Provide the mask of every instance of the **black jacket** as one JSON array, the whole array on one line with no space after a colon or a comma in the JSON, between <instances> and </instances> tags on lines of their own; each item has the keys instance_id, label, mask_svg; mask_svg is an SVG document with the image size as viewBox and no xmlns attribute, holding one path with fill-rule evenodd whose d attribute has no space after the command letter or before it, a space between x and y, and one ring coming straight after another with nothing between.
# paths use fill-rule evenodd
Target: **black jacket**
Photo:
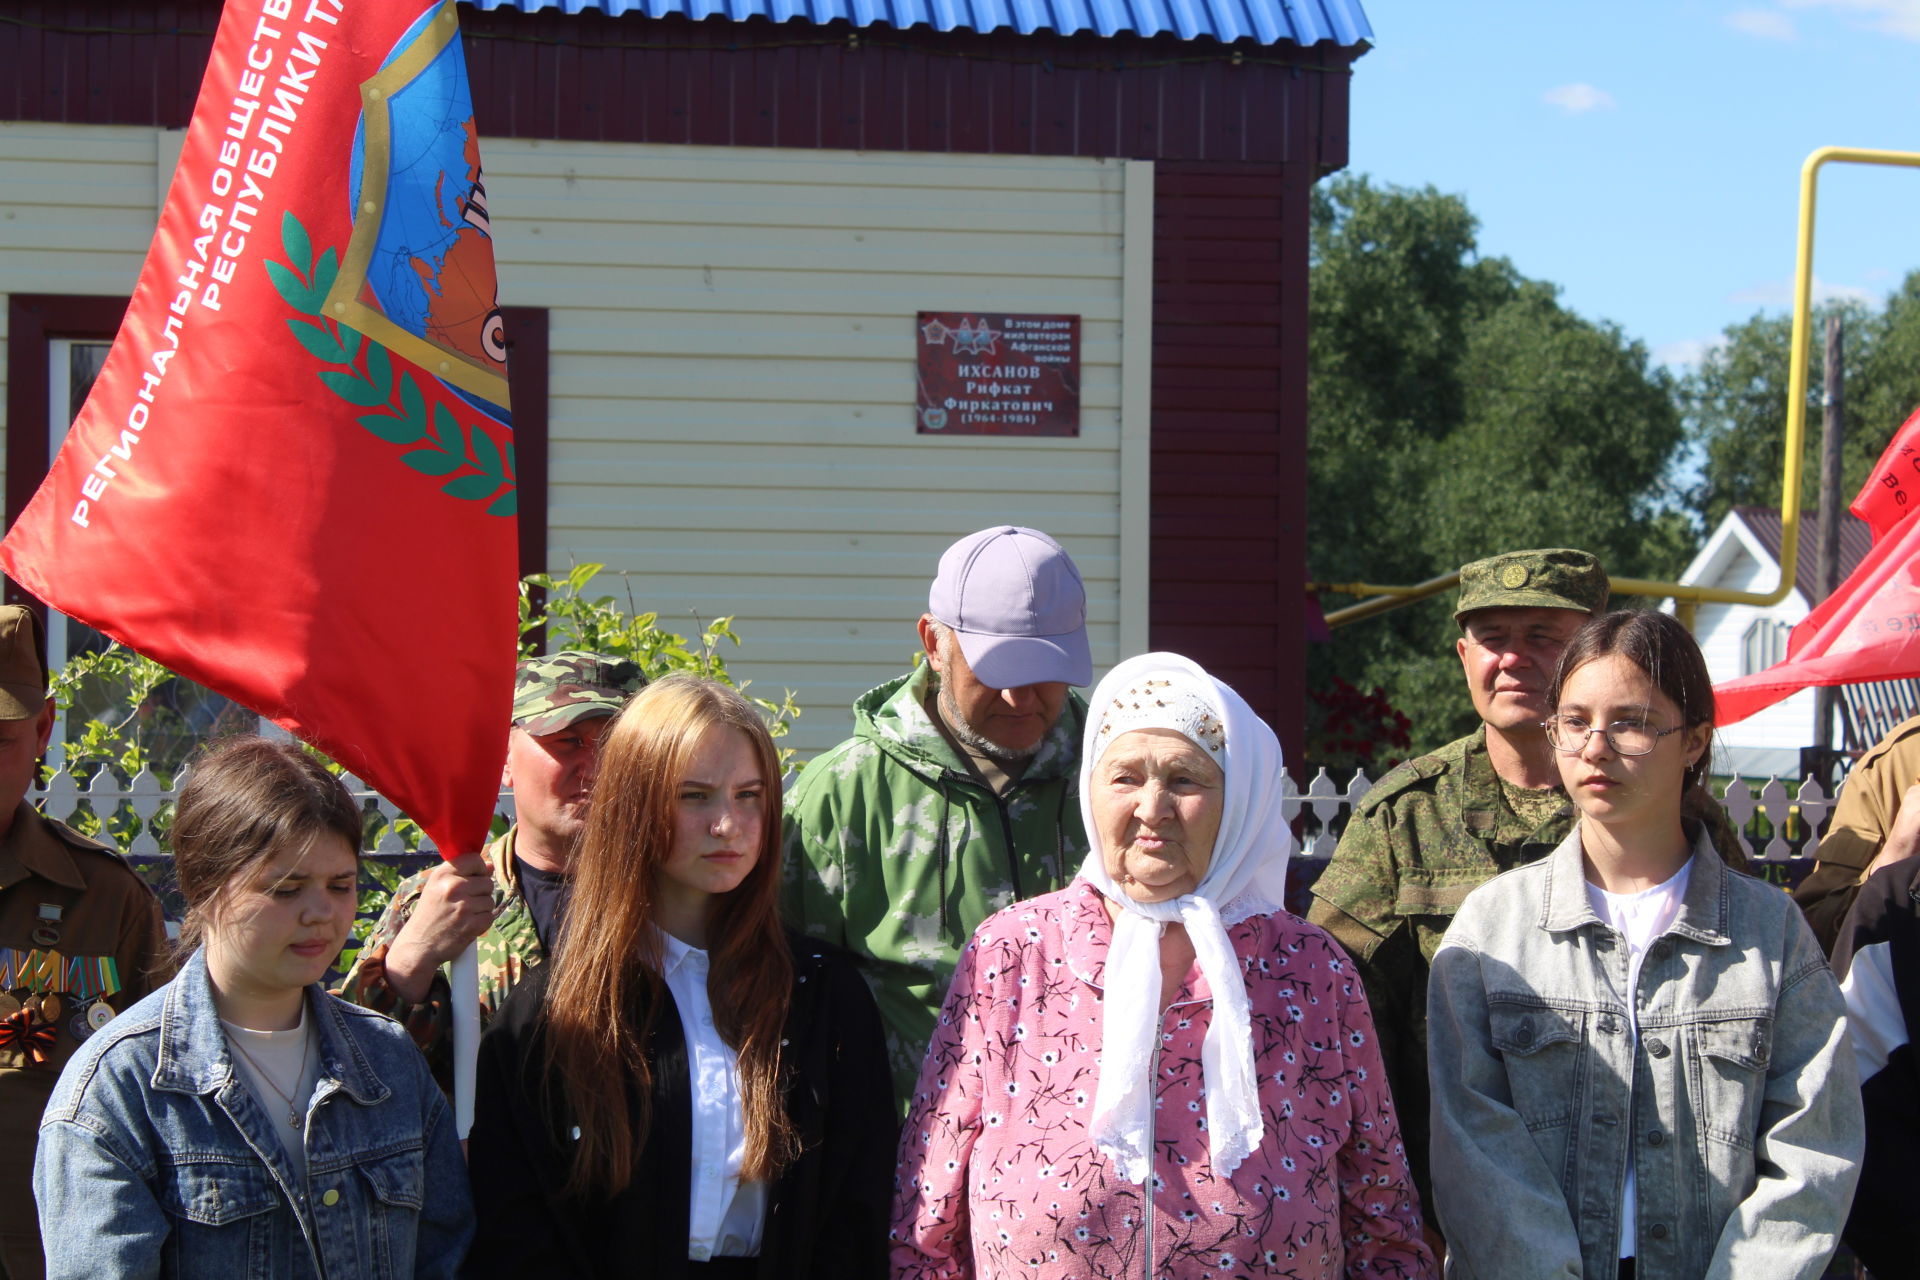
<instances>
[{"instance_id":1,"label":"black jacket","mask_svg":"<svg viewBox=\"0 0 1920 1280\"><path fill-rule=\"evenodd\" d=\"M1920 1069L1911 1037L1920 1030L1920 859L1907 859L1880 870L1866 880L1839 930L1833 958L1834 972L1844 980L1853 967L1872 965L1878 975L1890 974L1899 1009L1866 1009L1856 995L1849 995L1849 1015L1857 1023L1876 1019L1881 1024L1871 1029L1856 1025L1855 1036L1868 1029L1877 1042L1891 1047L1885 1065L1867 1077L1868 1063L1862 1063L1866 1145L1856 1196L1844 1234L1847 1244L1875 1276L1892 1277L1913 1274L1915 1251L1913 1223L1920 1192Z\"/></svg>"},{"instance_id":2,"label":"black jacket","mask_svg":"<svg viewBox=\"0 0 1920 1280\"><path fill-rule=\"evenodd\" d=\"M611 1201L588 1201L563 1195L571 1149L565 1103L546 1077L543 1002L553 965L542 965L517 986L481 1040L475 1117L468 1155L479 1229L462 1275L473 1277L651 1277L674 1280L687 1275L691 1095L686 1046L677 1010L664 986L648 1044L653 1066L652 1126L627 1189ZM790 933L796 980L786 1026L786 1109L803 1142L803 1154L771 1188L757 1274L760 1280L856 1280L885 1277L898 1124L878 1011L846 952Z\"/></svg>"}]
</instances>

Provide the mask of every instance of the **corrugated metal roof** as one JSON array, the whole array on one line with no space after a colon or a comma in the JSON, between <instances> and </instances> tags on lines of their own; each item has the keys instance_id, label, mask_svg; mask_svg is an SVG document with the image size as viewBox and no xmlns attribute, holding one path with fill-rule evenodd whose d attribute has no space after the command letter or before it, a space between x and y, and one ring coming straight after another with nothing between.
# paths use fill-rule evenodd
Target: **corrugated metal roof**
<instances>
[{"instance_id":1,"label":"corrugated metal roof","mask_svg":"<svg viewBox=\"0 0 1920 1280\"><path fill-rule=\"evenodd\" d=\"M1347 47L1373 38L1360 0L467 0L482 10L514 9L530 13L552 8L567 12L639 13L651 17L679 15L694 19L763 17L776 21L796 20L818 25L842 19L859 27L890 26L901 30L922 24L940 31L965 30L986 33L1008 28L1025 35L1045 30L1064 35L1085 31L1108 37L1124 31L1142 35L1173 34L1188 41L1205 35L1227 43L1247 37L1267 46L1286 42L1306 47L1326 39Z\"/></svg>"},{"instance_id":2,"label":"corrugated metal roof","mask_svg":"<svg viewBox=\"0 0 1920 1280\"><path fill-rule=\"evenodd\" d=\"M1804 596L1813 600L1818 570L1821 533L1818 510L1808 509L1801 512L1800 535L1797 550L1796 585ZM1841 515L1839 571L1842 581L1853 572L1872 548L1871 526L1849 511ZM1777 563L1782 549L1783 534L1780 511L1775 507L1738 506L1733 509Z\"/></svg>"}]
</instances>

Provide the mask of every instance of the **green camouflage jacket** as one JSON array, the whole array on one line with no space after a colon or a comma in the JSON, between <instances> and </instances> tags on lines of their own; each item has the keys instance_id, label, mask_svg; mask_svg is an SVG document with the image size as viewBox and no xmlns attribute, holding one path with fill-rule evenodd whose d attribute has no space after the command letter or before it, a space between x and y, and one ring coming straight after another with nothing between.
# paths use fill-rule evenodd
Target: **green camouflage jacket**
<instances>
[{"instance_id":1,"label":"green camouflage jacket","mask_svg":"<svg viewBox=\"0 0 1920 1280\"><path fill-rule=\"evenodd\" d=\"M1501 872L1551 854L1572 828L1577 814L1570 802L1555 817L1532 829L1510 811L1486 748L1483 728L1429 754L1410 760L1384 775L1357 806L1329 864L1315 882L1309 920L1331 932L1355 960L1363 979L1415 1181L1429 1209L1426 1000L1429 964L1449 923L1469 892Z\"/></svg>"},{"instance_id":2,"label":"green camouflage jacket","mask_svg":"<svg viewBox=\"0 0 1920 1280\"><path fill-rule=\"evenodd\" d=\"M387 984L384 965L388 949L410 917L421 894L427 872L423 871L401 882L336 993L351 1002L392 1016L406 1026L444 1090L452 1094L452 1053L450 985L446 966L435 976L426 999L417 1005L404 1002ZM513 854L516 828L511 828L483 850L493 870L495 919L478 940L481 1023L482 1031L524 973L546 958L530 912L517 884Z\"/></svg>"},{"instance_id":3,"label":"green camouflage jacket","mask_svg":"<svg viewBox=\"0 0 1920 1280\"><path fill-rule=\"evenodd\" d=\"M1362 976L1416 1184L1429 1210L1432 1205L1428 1166L1427 988L1430 962L1457 910L1470 892L1498 874L1549 855L1572 830L1578 815L1570 800L1537 827L1521 820L1509 808L1487 750L1484 728L1385 773L1356 808L1330 862L1314 884L1309 920L1330 931L1353 957ZM1725 863L1743 872L1748 864L1736 835L1716 806L1708 834Z\"/></svg>"},{"instance_id":4,"label":"green camouflage jacket","mask_svg":"<svg viewBox=\"0 0 1920 1280\"><path fill-rule=\"evenodd\" d=\"M933 675L924 667L863 695L854 705L856 735L812 761L787 796L784 908L795 927L855 952L885 1020L897 1100L908 1100L961 949L984 918L1014 901L1058 889L1076 872L1087 851L1077 792L1078 753L1086 707L1074 693L1020 782L999 798L975 775L933 721L924 703Z\"/></svg>"}]
</instances>

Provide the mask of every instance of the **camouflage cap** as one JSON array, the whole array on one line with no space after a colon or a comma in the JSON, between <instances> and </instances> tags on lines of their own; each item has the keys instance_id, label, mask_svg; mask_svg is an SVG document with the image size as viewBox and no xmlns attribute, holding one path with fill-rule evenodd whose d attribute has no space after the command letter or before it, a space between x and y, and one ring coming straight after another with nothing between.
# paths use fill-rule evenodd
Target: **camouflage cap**
<instances>
[{"instance_id":1,"label":"camouflage cap","mask_svg":"<svg viewBox=\"0 0 1920 1280\"><path fill-rule=\"evenodd\" d=\"M1605 610L1609 593L1609 578L1594 555L1575 549L1538 549L1512 552L1475 561L1460 568L1459 598L1453 618L1463 625L1467 613L1488 608L1560 608L1591 614Z\"/></svg>"},{"instance_id":2,"label":"camouflage cap","mask_svg":"<svg viewBox=\"0 0 1920 1280\"><path fill-rule=\"evenodd\" d=\"M533 734L553 734L585 718L617 714L629 697L647 684L645 675L634 661L579 651L565 651L523 661L517 667L512 725Z\"/></svg>"},{"instance_id":3,"label":"camouflage cap","mask_svg":"<svg viewBox=\"0 0 1920 1280\"><path fill-rule=\"evenodd\" d=\"M23 605L0 606L0 721L16 721L33 717L45 706L47 695L44 630L39 616Z\"/></svg>"}]
</instances>

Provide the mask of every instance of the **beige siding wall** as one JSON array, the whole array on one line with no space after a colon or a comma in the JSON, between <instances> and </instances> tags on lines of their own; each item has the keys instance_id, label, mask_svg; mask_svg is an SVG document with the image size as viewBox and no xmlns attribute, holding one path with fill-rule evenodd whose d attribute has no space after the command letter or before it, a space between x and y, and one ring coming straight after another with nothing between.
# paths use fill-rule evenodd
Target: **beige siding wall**
<instances>
[{"instance_id":1,"label":"beige siding wall","mask_svg":"<svg viewBox=\"0 0 1920 1280\"><path fill-rule=\"evenodd\" d=\"M0 122L0 294L31 293L126 296L132 291L157 219L156 157L163 135L151 128L85 126ZM0 306L0 417L4 416L6 315Z\"/></svg>"},{"instance_id":2,"label":"beige siding wall","mask_svg":"<svg viewBox=\"0 0 1920 1280\"><path fill-rule=\"evenodd\" d=\"M791 686L806 710L790 743L809 755L846 735L852 698L907 666L916 644L912 628L940 550L959 535L996 522L1034 524L1065 542L1087 578L1096 666L1103 668L1145 642L1145 434L1150 293L1150 165L1086 160L850 153L484 140L503 301L551 309L549 562L596 561L628 576L599 586L674 624L731 613L746 642L729 665L772 697ZM133 287L180 137L146 129L0 123L0 291L126 295ZM920 309L1071 313L1082 316L1082 428L1076 439L917 436L913 425L915 313ZM1123 396L1123 345L1132 368Z\"/></svg>"},{"instance_id":3,"label":"beige siding wall","mask_svg":"<svg viewBox=\"0 0 1920 1280\"><path fill-rule=\"evenodd\" d=\"M522 142L484 144L504 300L553 308L550 553L628 571L637 602L669 620L732 614L746 642L730 665L769 695L791 686L806 709L791 742L809 755L847 734L851 699L906 667L917 643L912 632L940 551L960 534L997 522L1043 527L1070 548L1088 581L1096 664L1111 665L1121 649L1121 368L1125 199L1129 166L1101 161ZM978 308L1082 315L1083 431L1076 440L917 436L914 425L916 311Z\"/></svg>"}]
</instances>

